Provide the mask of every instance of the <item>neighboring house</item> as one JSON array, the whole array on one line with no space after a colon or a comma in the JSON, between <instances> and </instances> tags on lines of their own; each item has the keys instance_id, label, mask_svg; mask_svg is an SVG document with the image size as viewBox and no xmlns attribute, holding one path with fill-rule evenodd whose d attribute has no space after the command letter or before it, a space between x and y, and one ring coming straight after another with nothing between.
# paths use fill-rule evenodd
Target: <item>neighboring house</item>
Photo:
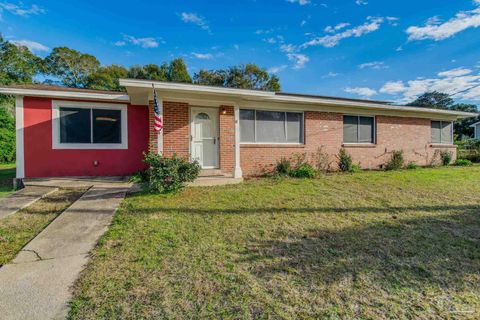
<instances>
[{"instance_id":1,"label":"neighboring house","mask_svg":"<svg viewBox=\"0 0 480 320\"><path fill-rule=\"evenodd\" d=\"M474 128L474 139L480 139L480 122L478 122L473 124L470 126Z\"/></svg>"},{"instance_id":2,"label":"neighboring house","mask_svg":"<svg viewBox=\"0 0 480 320\"><path fill-rule=\"evenodd\" d=\"M0 87L0 93L16 96L17 148L17 177L90 176L112 176L132 174L145 167L142 162L143 152L151 151L198 160L204 169L212 169L227 176L238 177L256 175L273 166L280 159L298 153L307 153L310 157L320 148L331 156L331 160L334 164L340 148L344 147L363 168L378 168L388 160L393 150L403 150L407 161L414 161L420 165L429 164L436 150L449 150L456 154L456 148L453 144L453 121L476 115L464 112L389 105L384 102L282 93L137 80L123 79L119 82L126 88L127 93L75 89L42 85L31 85ZM164 127L160 134L153 132L153 84L158 96Z\"/></svg>"}]
</instances>

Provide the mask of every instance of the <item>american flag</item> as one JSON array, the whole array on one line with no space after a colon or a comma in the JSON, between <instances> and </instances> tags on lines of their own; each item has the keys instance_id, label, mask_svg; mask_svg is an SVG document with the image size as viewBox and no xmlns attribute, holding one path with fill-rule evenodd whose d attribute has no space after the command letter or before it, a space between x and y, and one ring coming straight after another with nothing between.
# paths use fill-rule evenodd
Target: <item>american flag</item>
<instances>
[{"instance_id":1,"label":"american flag","mask_svg":"<svg viewBox=\"0 0 480 320\"><path fill-rule=\"evenodd\" d=\"M161 116L160 111L160 110L156 93L155 88L153 88L154 101L154 129L156 132L160 132L163 128L162 114Z\"/></svg>"}]
</instances>

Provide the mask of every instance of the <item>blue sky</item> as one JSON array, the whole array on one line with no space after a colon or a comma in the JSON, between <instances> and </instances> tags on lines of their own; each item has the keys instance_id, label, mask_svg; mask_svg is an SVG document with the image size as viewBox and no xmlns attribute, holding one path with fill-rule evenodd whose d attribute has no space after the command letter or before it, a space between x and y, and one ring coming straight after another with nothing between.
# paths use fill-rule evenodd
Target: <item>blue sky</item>
<instances>
[{"instance_id":1,"label":"blue sky","mask_svg":"<svg viewBox=\"0 0 480 320\"><path fill-rule=\"evenodd\" d=\"M252 61L281 77L282 91L407 102L426 90L437 90L453 93L480 83L480 0L412 0L396 1L374 0L270 0L205 1L197 0L162 1L59 1L51 0L17 1L0 1L0 32L10 41L28 46L39 55L44 56L55 46L65 46L96 55L103 64L131 65L169 61L175 57L184 57L192 74L202 68L215 69ZM454 97L465 102L480 103L480 87Z\"/></svg>"}]
</instances>

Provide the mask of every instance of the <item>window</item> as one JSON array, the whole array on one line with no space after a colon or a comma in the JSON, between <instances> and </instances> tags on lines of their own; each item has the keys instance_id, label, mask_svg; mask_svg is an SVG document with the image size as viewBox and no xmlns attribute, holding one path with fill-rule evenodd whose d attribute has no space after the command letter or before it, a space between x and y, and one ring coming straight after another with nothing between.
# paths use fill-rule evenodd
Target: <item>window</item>
<instances>
[{"instance_id":1,"label":"window","mask_svg":"<svg viewBox=\"0 0 480 320\"><path fill-rule=\"evenodd\" d=\"M77 102L66 102L54 101L52 110L53 148L56 149L127 149L127 110L125 105L111 104L104 104Z\"/></svg>"},{"instance_id":2,"label":"window","mask_svg":"<svg viewBox=\"0 0 480 320\"><path fill-rule=\"evenodd\" d=\"M374 117L359 116L355 116L345 115L343 118L343 143L368 143L372 144L375 143L375 122Z\"/></svg>"},{"instance_id":3,"label":"window","mask_svg":"<svg viewBox=\"0 0 480 320\"><path fill-rule=\"evenodd\" d=\"M453 123L450 121L432 121L431 124L431 133L432 143L437 144L452 144L453 142Z\"/></svg>"},{"instance_id":4,"label":"window","mask_svg":"<svg viewBox=\"0 0 480 320\"><path fill-rule=\"evenodd\" d=\"M283 143L298 144L303 143L303 113L295 112L274 111L254 110L240 109L240 134L242 143Z\"/></svg>"}]
</instances>

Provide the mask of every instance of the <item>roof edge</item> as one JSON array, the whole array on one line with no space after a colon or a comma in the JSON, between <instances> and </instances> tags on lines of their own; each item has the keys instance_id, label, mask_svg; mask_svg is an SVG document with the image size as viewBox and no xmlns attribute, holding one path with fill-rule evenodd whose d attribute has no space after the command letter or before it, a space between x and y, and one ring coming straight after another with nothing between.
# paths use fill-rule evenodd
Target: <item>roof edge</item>
<instances>
[{"instance_id":1,"label":"roof edge","mask_svg":"<svg viewBox=\"0 0 480 320\"><path fill-rule=\"evenodd\" d=\"M118 94L114 93L97 92L89 92L69 91L67 90L63 91L40 89L28 89L20 88L4 87L0 87L0 94L19 96L47 97L58 98L71 98L75 99L96 100L128 102L131 100L128 94L119 92Z\"/></svg>"}]
</instances>

